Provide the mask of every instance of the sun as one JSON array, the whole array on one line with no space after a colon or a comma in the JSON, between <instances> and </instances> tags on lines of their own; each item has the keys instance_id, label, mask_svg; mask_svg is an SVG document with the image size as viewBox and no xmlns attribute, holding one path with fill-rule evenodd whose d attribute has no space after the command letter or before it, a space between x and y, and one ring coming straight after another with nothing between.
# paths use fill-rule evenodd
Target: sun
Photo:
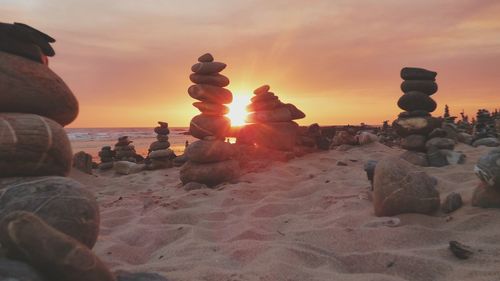
<instances>
[{"instance_id":1,"label":"sun","mask_svg":"<svg viewBox=\"0 0 500 281\"><path fill-rule=\"evenodd\" d=\"M233 94L233 99L232 103L228 105L230 112L226 115L231 121L231 126L241 126L246 124L245 118L248 114L246 108L250 103L251 95L243 91L240 91Z\"/></svg>"}]
</instances>

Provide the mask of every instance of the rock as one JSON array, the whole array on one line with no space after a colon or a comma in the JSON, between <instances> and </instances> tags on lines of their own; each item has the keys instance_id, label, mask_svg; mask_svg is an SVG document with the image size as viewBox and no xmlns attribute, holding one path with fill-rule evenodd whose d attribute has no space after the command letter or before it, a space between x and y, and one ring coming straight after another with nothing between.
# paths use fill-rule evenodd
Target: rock
<instances>
[{"instance_id":1,"label":"rock","mask_svg":"<svg viewBox=\"0 0 500 281\"><path fill-rule=\"evenodd\" d=\"M158 274L154 273L130 273L121 271L121 272L116 273L116 281L168 281L167 279Z\"/></svg>"},{"instance_id":2,"label":"rock","mask_svg":"<svg viewBox=\"0 0 500 281\"><path fill-rule=\"evenodd\" d=\"M346 131L339 131L335 133L335 135L332 140L331 146L350 145L357 145L358 143L356 137L350 133Z\"/></svg>"},{"instance_id":3,"label":"rock","mask_svg":"<svg viewBox=\"0 0 500 281\"><path fill-rule=\"evenodd\" d=\"M472 206L484 208L500 208L500 190L493 188L486 183L485 182L481 182L474 191L471 202Z\"/></svg>"},{"instance_id":4,"label":"rock","mask_svg":"<svg viewBox=\"0 0 500 281\"><path fill-rule=\"evenodd\" d=\"M63 126L68 125L77 118L79 108L77 100L70 90L60 77L59 77L46 66L14 55L0 52L0 112L30 113L40 115L51 119Z\"/></svg>"},{"instance_id":5,"label":"rock","mask_svg":"<svg viewBox=\"0 0 500 281\"><path fill-rule=\"evenodd\" d=\"M191 182L196 182L205 184L208 186L214 186L224 182L230 181L238 177L240 173L240 169L239 164L236 160L221 161L223 162L205 163L201 164L190 161L186 162L180 169L180 178L183 184Z\"/></svg>"},{"instance_id":6,"label":"rock","mask_svg":"<svg viewBox=\"0 0 500 281\"><path fill-rule=\"evenodd\" d=\"M488 138L484 138L476 140L472 143L472 146L477 147L481 146L494 147L500 146L500 141L496 138L490 137L486 137Z\"/></svg>"},{"instance_id":7,"label":"rock","mask_svg":"<svg viewBox=\"0 0 500 281\"><path fill-rule=\"evenodd\" d=\"M168 128L162 127L155 127L154 130L154 132L160 136L167 136L170 132L169 128L167 127ZM167 138L168 140L168 137Z\"/></svg>"},{"instance_id":8,"label":"rock","mask_svg":"<svg viewBox=\"0 0 500 281\"><path fill-rule=\"evenodd\" d=\"M474 171L481 181L494 188L500 191L500 148L491 150L488 154L481 157L480 158L474 168Z\"/></svg>"},{"instance_id":9,"label":"rock","mask_svg":"<svg viewBox=\"0 0 500 281\"><path fill-rule=\"evenodd\" d=\"M179 167L185 164L187 161L188 160L185 154L181 154L183 155L180 155L173 159L173 166L178 167Z\"/></svg>"},{"instance_id":10,"label":"rock","mask_svg":"<svg viewBox=\"0 0 500 281\"><path fill-rule=\"evenodd\" d=\"M158 134L156 137L157 141L162 142L168 142L169 138L168 135L164 135Z\"/></svg>"},{"instance_id":11,"label":"rock","mask_svg":"<svg viewBox=\"0 0 500 281\"><path fill-rule=\"evenodd\" d=\"M405 80L429 80L434 81L437 74L437 72L432 71L421 68L409 67L404 67L401 71L401 78Z\"/></svg>"},{"instance_id":12,"label":"rock","mask_svg":"<svg viewBox=\"0 0 500 281\"><path fill-rule=\"evenodd\" d=\"M209 53L207 53L203 55L198 58L198 61L201 62L213 62L214 60L213 56Z\"/></svg>"},{"instance_id":13,"label":"rock","mask_svg":"<svg viewBox=\"0 0 500 281\"><path fill-rule=\"evenodd\" d=\"M441 208L442 212L446 213L450 213L460 208L461 207L463 203L462 198L460 194L455 192L451 192L445 199L441 206Z\"/></svg>"},{"instance_id":14,"label":"rock","mask_svg":"<svg viewBox=\"0 0 500 281\"><path fill-rule=\"evenodd\" d=\"M411 118L399 118L393 122L393 126L397 133L399 135L403 137L414 134L424 135L426 136L436 128L441 128L442 120L437 118L431 117L413 117Z\"/></svg>"},{"instance_id":15,"label":"rock","mask_svg":"<svg viewBox=\"0 0 500 281\"><path fill-rule=\"evenodd\" d=\"M423 110L428 112L432 112L436 109L437 105L434 100L424 93L415 91L411 91L406 93L401 96L397 103L400 108L404 110L409 111Z\"/></svg>"},{"instance_id":16,"label":"rock","mask_svg":"<svg viewBox=\"0 0 500 281\"><path fill-rule=\"evenodd\" d=\"M270 86L268 85L264 85L262 86L261 86L253 91L254 94L257 95L265 94L265 93L269 92L270 88Z\"/></svg>"},{"instance_id":17,"label":"rock","mask_svg":"<svg viewBox=\"0 0 500 281\"><path fill-rule=\"evenodd\" d=\"M47 224L42 220L32 213L26 212L14 212L0 220L0 242L7 251L7 256L16 258L27 262L45 275L50 280L61 280L84 281L94 280L105 281L114 281L115 279L104 264L92 252L89 248Z\"/></svg>"},{"instance_id":18,"label":"rock","mask_svg":"<svg viewBox=\"0 0 500 281\"><path fill-rule=\"evenodd\" d=\"M278 97L273 94L275 93L269 92L265 93L264 93L257 95L253 96L250 101L253 103L256 102L260 102L272 100L278 100Z\"/></svg>"},{"instance_id":19,"label":"rock","mask_svg":"<svg viewBox=\"0 0 500 281\"><path fill-rule=\"evenodd\" d=\"M12 113L0 113L0 177L54 175L66 176L69 172L71 168L72 155L71 146L65 131L59 124L52 120L44 117L32 114Z\"/></svg>"},{"instance_id":20,"label":"rock","mask_svg":"<svg viewBox=\"0 0 500 281\"><path fill-rule=\"evenodd\" d=\"M471 145L472 144L473 136L467 133L461 132L457 134L457 141L459 141L459 142Z\"/></svg>"},{"instance_id":21,"label":"rock","mask_svg":"<svg viewBox=\"0 0 500 281\"><path fill-rule=\"evenodd\" d=\"M84 152L85 151L80 151L73 156L73 167L83 172L88 174L92 174L92 155L89 154Z\"/></svg>"},{"instance_id":22,"label":"rock","mask_svg":"<svg viewBox=\"0 0 500 281\"><path fill-rule=\"evenodd\" d=\"M427 80L407 80L402 82L401 86L401 90L406 93L408 92L415 91L421 92L427 95L431 95L437 92L438 89L438 85L433 81Z\"/></svg>"},{"instance_id":23,"label":"rock","mask_svg":"<svg viewBox=\"0 0 500 281\"><path fill-rule=\"evenodd\" d=\"M202 113L206 115L221 116L226 114L230 111L228 107L221 104L204 102L196 102L192 104L194 105L193 106L199 109Z\"/></svg>"},{"instance_id":24,"label":"rock","mask_svg":"<svg viewBox=\"0 0 500 281\"><path fill-rule=\"evenodd\" d=\"M208 186L204 184L196 182L188 182L183 186L186 191L198 190L199 189L208 188Z\"/></svg>"},{"instance_id":25,"label":"rock","mask_svg":"<svg viewBox=\"0 0 500 281\"><path fill-rule=\"evenodd\" d=\"M429 139L436 138L445 138L447 135L446 131L444 129L440 128L436 128L428 135Z\"/></svg>"},{"instance_id":26,"label":"rock","mask_svg":"<svg viewBox=\"0 0 500 281\"><path fill-rule=\"evenodd\" d=\"M157 150L150 152L148 156L152 159L167 159L172 160L176 157L174 152L172 149L166 148L168 149L163 149Z\"/></svg>"},{"instance_id":27,"label":"rock","mask_svg":"<svg viewBox=\"0 0 500 281\"><path fill-rule=\"evenodd\" d=\"M198 74L213 74L218 73L225 69L227 65L225 63L217 62L201 62L194 64L191 68L192 71Z\"/></svg>"},{"instance_id":28,"label":"rock","mask_svg":"<svg viewBox=\"0 0 500 281\"><path fill-rule=\"evenodd\" d=\"M409 112L407 111L402 112L397 116L401 118L419 117L428 117L432 115L428 112L424 110L416 110L414 111Z\"/></svg>"},{"instance_id":29,"label":"rock","mask_svg":"<svg viewBox=\"0 0 500 281\"><path fill-rule=\"evenodd\" d=\"M42 276L37 271L27 264L22 262L7 259L3 258L0 258L0 280L5 281L42 281L47 280L42 278Z\"/></svg>"},{"instance_id":30,"label":"rock","mask_svg":"<svg viewBox=\"0 0 500 281\"><path fill-rule=\"evenodd\" d=\"M229 80L226 76L219 74L207 75L203 75L194 73L190 75L190 79L193 83L198 84L207 84L215 86L222 87L228 86L230 82Z\"/></svg>"},{"instance_id":31,"label":"rock","mask_svg":"<svg viewBox=\"0 0 500 281\"><path fill-rule=\"evenodd\" d=\"M337 164L335 165L340 166L348 166L348 164L342 161L337 161Z\"/></svg>"},{"instance_id":32,"label":"rock","mask_svg":"<svg viewBox=\"0 0 500 281\"><path fill-rule=\"evenodd\" d=\"M167 141L155 141L157 142L153 142L149 147L149 150L150 152L160 150L164 150L169 148L170 147L170 143Z\"/></svg>"},{"instance_id":33,"label":"rock","mask_svg":"<svg viewBox=\"0 0 500 281\"><path fill-rule=\"evenodd\" d=\"M366 132L361 132L359 135L355 136L357 140L357 142L361 145L366 145L371 143L378 142L379 140L378 136L372 133Z\"/></svg>"},{"instance_id":34,"label":"rock","mask_svg":"<svg viewBox=\"0 0 500 281\"><path fill-rule=\"evenodd\" d=\"M425 151L426 147L426 137L421 135L409 135L401 140L401 147L404 149L414 151L421 151L419 152Z\"/></svg>"},{"instance_id":35,"label":"rock","mask_svg":"<svg viewBox=\"0 0 500 281\"><path fill-rule=\"evenodd\" d=\"M114 169L116 173L124 175L128 175L134 173L140 172L144 169L144 165L140 164L138 164L128 161L118 161L114 163Z\"/></svg>"},{"instance_id":36,"label":"rock","mask_svg":"<svg viewBox=\"0 0 500 281\"><path fill-rule=\"evenodd\" d=\"M447 122L444 122L442 126L443 130L446 132L446 136L444 137L457 141L459 137L458 135L459 133L457 126L455 124Z\"/></svg>"},{"instance_id":37,"label":"rock","mask_svg":"<svg viewBox=\"0 0 500 281\"><path fill-rule=\"evenodd\" d=\"M230 121L227 117L219 116L213 116L201 114L196 116L191 120L190 125L190 132L192 136L196 138L201 139L208 136L213 136L219 139L224 139L228 133L230 129L231 125Z\"/></svg>"},{"instance_id":38,"label":"rock","mask_svg":"<svg viewBox=\"0 0 500 281\"><path fill-rule=\"evenodd\" d=\"M468 259L473 253L469 247L460 243L456 241L450 241L449 244L449 248L452 253L458 258L461 259Z\"/></svg>"},{"instance_id":39,"label":"rock","mask_svg":"<svg viewBox=\"0 0 500 281\"><path fill-rule=\"evenodd\" d=\"M285 107L290 111L292 115L292 119L295 120L305 118L306 115L294 105L289 103L285 104L284 103L284 108Z\"/></svg>"},{"instance_id":40,"label":"rock","mask_svg":"<svg viewBox=\"0 0 500 281\"><path fill-rule=\"evenodd\" d=\"M418 170L413 166L407 162L397 158L391 157L379 161L375 167L373 201L376 216L391 216L404 213L417 213L428 214L432 213L438 209L440 205L439 193L435 188L435 183L431 177L424 172Z\"/></svg>"},{"instance_id":41,"label":"rock","mask_svg":"<svg viewBox=\"0 0 500 281\"><path fill-rule=\"evenodd\" d=\"M246 118L245 120L249 123L259 123L280 122L286 122L291 121L293 120L291 112L286 108L285 107L281 107L275 109L271 111L262 111L250 113Z\"/></svg>"},{"instance_id":42,"label":"rock","mask_svg":"<svg viewBox=\"0 0 500 281\"><path fill-rule=\"evenodd\" d=\"M435 147L431 147L427 152L427 159L430 167L441 167L445 166L449 164L447 158L446 154L441 150Z\"/></svg>"},{"instance_id":43,"label":"rock","mask_svg":"<svg viewBox=\"0 0 500 281\"><path fill-rule=\"evenodd\" d=\"M429 166L428 159L427 161L427 156L425 153L413 151L407 151L400 155L400 158L405 160L410 163L417 166L425 167Z\"/></svg>"},{"instance_id":44,"label":"rock","mask_svg":"<svg viewBox=\"0 0 500 281\"><path fill-rule=\"evenodd\" d=\"M264 101L254 102L250 104L246 107L247 111L252 112L270 110L274 109L277 107L282 105L281 101L278 100L280 99L274 99L272 100L268 100Z\"/></svg>"},{"instance_id":45,"label":"rock","mask_svg":"<svg viewBox=\"0 0 500 281\"><path fill-rule=\"evenodd\" d=\"M271 149L286 151L291 151L296 143L299 126L293 122L275 122L273 123L264 123L266 124L258 123L245 125L239 132L238 141L245 144L255 144L258 146L262 146Z\"/></svg>"},{"instance_id":46,"label":"rock","mask_svg":"<svg viewBox=\"0 0 500 281\"><path fill-rule=\"evenodd\" d=\"M99 210L95 197L88 189L81 184L69 178L57 177L31 177L29 178L8 178L0 180L0 219L15 211L24 211L33 212L47 223L56 229L74 238L90 248L94 247L99 231L99 223L100 221Z\"/></svg>"},{"instance_id":47,"label":"rock","mask_svg":"<svg viewBox=\"0 0 500 281\"><path fill-rule=\"evenodd\" d=\"M191 97L198 100L206 102L221 104L228 104L232 102L233 96L230 90L223 88L206 84L196 84L198 85L193 85L188 88L188 92Z\"/></svg>"},{"instance_id":48,"label":"rock","mask_svg":"<svg viewBox=\"0 0 500 281\"><path fill-rule=\"evenodd\" d=\"M455 165L458 164L464 164L466 160L466 156L464 153L457 151L442 149L440 149L441 154L442 154L445 156L448 163L449 164Z\"/></svg>"},{"instance_id":49,"label":"rock","mask_svg":"<svg viewBox=\"0 0 500 281\"><path fill-rule=\"evenodd\" d=\"M375 168L378 162L379 161L373 160L368 160L364 165L364 171L366 172L368 180L370 181L372 190L373 190L373 183Z\"/></svg>"},{"instance_id":50,"label":"rock","mask_svg":"<svg viewBox=\"0 0 500 281\"><path fill-rule=\"evenodd\" d=\"M150 161L145 164L145 168L149 170L165 169L174 167L173 166L173 162L170 159L166 158L160 158L156 159L150 159Z\"/></svg>"},{"instance_id":51,"label":"rock","mask_svg":"<svg viewBox=\"0 0 500 281\"><path fill-rule=\"evenodd\" d=\"M444 149L453 150L455 146L455 141L451 139L447 138L431 138L433 139L429 139L425 144L425 147L428 149L432 148L430 147L435 147L439 149Z\"/></svg>"},{"instance_id":52,"label":"rock","mask_svg":"<svg viewBox=\"0 0 500 281\"><path fill-rule=\"evenodd\" d=\"M114 164L113 162L103 162L98 165L98 169L101 170L108 170L113 168Z\"/></svg>"},{"instance_id":53,"label":"rock","mask_svg":"<svg viewBox=\"0 0 500 281\"><path fill-rule=\"evenodd\" d=\"M187 158L191 161L202 163L206 163L217 162L227 160L232 158L236 156L238 151L234 145L225 142L220 140L208 141L203 140L199 140L192 143L186 148L185 153Z\"/></svg>"}]
</instances>

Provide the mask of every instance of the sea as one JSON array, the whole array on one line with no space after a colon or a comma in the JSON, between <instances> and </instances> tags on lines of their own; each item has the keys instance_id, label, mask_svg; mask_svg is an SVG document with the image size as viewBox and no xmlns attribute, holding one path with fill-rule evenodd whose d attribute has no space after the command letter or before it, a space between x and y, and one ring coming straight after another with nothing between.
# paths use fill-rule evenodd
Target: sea
<instances>
[{"instance_id":1,"label":"sea","mask_svg":"<svg viewBox=\"0 0 500 281\"><path fill-rule=\"evenodd\" d=\"M92 155L95 161L98 161L98 153L103 146L111 146L113 148L119 137L123 136L127 136L133 141L132 145L134 145L137 153L146 156L150 144L156 140L156 135L154 132L154 128L65 128L73 149L73 153L83 151ZM169 136L170 148L178 155L183 153L187 143L191 143L197 139L187 134L189 128L185 127L171 127Z\"/></svg>"}]
</instances>

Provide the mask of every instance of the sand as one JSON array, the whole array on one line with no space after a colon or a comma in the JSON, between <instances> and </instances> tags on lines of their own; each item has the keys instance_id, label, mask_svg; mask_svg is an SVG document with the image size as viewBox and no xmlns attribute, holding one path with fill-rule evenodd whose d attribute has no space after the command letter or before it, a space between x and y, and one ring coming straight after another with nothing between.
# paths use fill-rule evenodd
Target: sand
<instances>
[{"instance_id":1,"label":"sand","mask_svg":"<svg viewBox=\"0 0 500 281\"><path fill-rule=\"evenodd\" d=\"M400 226L391 227L378 222L388 220L375 217L370 199L369 183L363 170L363 163L367 160L398 154L403 151L376 143L343 151L329 151L310 154L286 163L274 163L263 171L244 174L237 183L223 185L216 189L204 189L187 192L182 189L179 178L179 168L144 172L120 177L110 171L91 176L73 170L71 176L88 185L96 194L100 204L102 219L100 236L94 251L114 270L147 271L157 272L174 281L213 280L221 281L272 280L476 280L500 280L500 210L475 208L470 205L471 195L478 181L472 170L479 157L491 149L486 147L474 148L460 144L456 149L467 154L467 164L437 168L422 168L437 179L442 200L449 192L456 191L463 195L465 206L449 215L438 212L432 216L413 214L398 215ZM473 248L475 252L471 259L461 260L452 255L448 248L449 240L456 240ZM338 161L344 161L348 166L337 166Z\"/></svg>"}]
</instances>

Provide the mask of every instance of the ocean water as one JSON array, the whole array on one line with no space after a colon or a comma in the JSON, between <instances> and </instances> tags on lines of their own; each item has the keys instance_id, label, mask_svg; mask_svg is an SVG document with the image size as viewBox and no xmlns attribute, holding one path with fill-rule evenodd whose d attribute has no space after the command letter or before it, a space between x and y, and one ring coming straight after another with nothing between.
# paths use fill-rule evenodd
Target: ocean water
<instances>
[{"instance_id":1,"label":"ocean water","mask_svg":"<svg viewBox=\"0 0 500 281\"><path fill-rule=\"evenodd\" d=\"M156 135L153 130L155 128L65 128L73 149L73 152L84 151L91 154L94 158L94 160L98 160L97 154L102 147L107 145L113 147L120 136L128 136L138 153L144 156L146 155L150 144L156 140ZM184 134L188 131L188 127L170 127L169 141L172 149L178 154L182 154L185 148L186 140L190 143L196 140L196 139L189 135Z\"/></svg>"}]
</instances>

